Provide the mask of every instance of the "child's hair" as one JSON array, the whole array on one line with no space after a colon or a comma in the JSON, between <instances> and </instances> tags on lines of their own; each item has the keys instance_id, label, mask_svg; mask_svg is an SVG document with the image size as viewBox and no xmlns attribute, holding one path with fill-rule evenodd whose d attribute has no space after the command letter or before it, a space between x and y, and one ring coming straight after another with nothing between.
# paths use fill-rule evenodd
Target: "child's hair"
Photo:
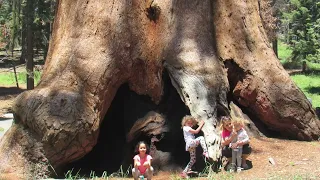
<instances>
[{"instance_id":1,"label":"child's hair","mask_svg":"<svg viewBox=\"0 0 320 180\"><path fill-rule=\"evenodd\" d=\"M219 129L221 132L224 128L224 125L227 123L232 121L231 117L227 116L223 116L220 118L220 122Z\"/></svg>"},{"instance_id":2,"label":"child's hair","mask_svg":"<svg viewBox=\"0 0 320 180\"><path fill-rule=\"evenodd\" d=\"M135 154L139 154L139 148L141 144L145 144L146 148L146 154L149 154L150 149L149 148L148 144L143 141L139 141L136 146L135 149Z\"/></svg>"},{"instance_id":3,"label":"child's hair","mask_svg":"<svg viewBox=\"0 0 320 180\"><path fill-rule=\"evenodd\" d=\"M248 120L247 120L243 118L238 117L234 117L232 120L233 125L234 124L237 124L243 126L244 126L249 123Z\"/></svg>"},{"instance_id":4,"label":"child's hair","mask_svg":"<svg viewBox=\"0 0 320 180\"><path fill-rule=\"evenodd\" d=\"M191 120L192 121L192 125L195 126L197 123L196 119L192 116L191 115L187 115L183 117L181 124L181 128L183 128L185 125L187 121Z\"/></svg>"}]
</instances>

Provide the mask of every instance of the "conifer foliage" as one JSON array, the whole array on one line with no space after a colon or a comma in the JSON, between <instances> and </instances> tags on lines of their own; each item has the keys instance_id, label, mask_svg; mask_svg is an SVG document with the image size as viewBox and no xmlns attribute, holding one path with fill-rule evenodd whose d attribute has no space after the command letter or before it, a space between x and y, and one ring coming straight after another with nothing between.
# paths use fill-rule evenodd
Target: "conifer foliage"
<instances>
[{"instance_id":1,"label":"conifer foliage","mask_svg":"<svg viewBox=\"0 0 320 180\"><path fill-rule=\"evenodd\" d=\"M292 58L293 61L302 61L300 60L316 61L320 59L320 4L319 0L288 0L288 7L285 13L283 13L282 21L288 28L288 33L285 35L288 42L293 49Z\"/></svg>"}]
</instances>

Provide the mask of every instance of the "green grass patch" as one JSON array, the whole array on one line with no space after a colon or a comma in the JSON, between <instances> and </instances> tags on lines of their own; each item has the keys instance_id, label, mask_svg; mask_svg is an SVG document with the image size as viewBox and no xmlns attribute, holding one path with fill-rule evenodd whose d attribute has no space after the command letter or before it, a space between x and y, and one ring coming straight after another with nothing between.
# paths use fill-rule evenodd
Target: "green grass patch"
<instances>
[{"instance_id":1,"label":"green grass patch","mask_svg":"<svg viewBox=\"0 0 320 180\"><path fill-rule=\"evenodd\" d=\"M15 77L13 72L3 72L5 73L0 73L0 85L10 85L15 86L16 84L16 82ZM26 84L27 79L26 81L27 73L25 72L20 72L18 73L17 74L18 83L20 84ZM35 71L34 74L35 84L39 84L38 83L40 79L41 75L39 71Z\"/></svg>"},{"instance_id":2,"label":"green grass patch","mask_svg":"<svg viewBox=\"0 0 320 180\"><path fill-rule=\"evenodd\" d=\"M84 177L80 175L80 170L76 172L73 172L73 169L68 171L65 173L65 178L69 180L81 179L84 178Z\"/></svg>"},{"instance_id":3,"label":"green grass patch","mask_svg":"<svg viewBox=\"0 0 320 180\"><path fill-rule=\"evenodd\" d=\"M98 174L94 171L92 171L89 173L91 174L79 172L82 170L80 169L75 171L74 169L69 170L65 173L64 174L65 179L73 180L78 179L93 179L91 180L98 179L110 179L108 178L115 179L128 179L131 173L132 165L131 165L126 169L127 170L123 169L122 165L121 165L118 171L108 175L107 171L103 171L103 173L102 174Z\"/></svg>"},{"instance_id":4,"label":"green grass patch","mask_svg":"<svg viewBox=\"0 0 320 180\"><path fill-rule=\"evenodd\" d=\"M292 50L290 46L281 41L278 41L278 57L281 63L285 69L301 69L302 67L302 62L298 61L291 61L291 58Z\"/></svg>"},{"instance_id":5,"label":"green grass patch","mask_svg":"<svg viewBox=\"0 0 320 180\"><path fill-rule=\"evenodd\" d=\"M0 127L0 132L3 132L4 130L4 128Z\"/></svg>"},{"instance_id":6,"label":"green grass patch","mask_svg":"<svg viewBox=\"0 0 320 180\"><path fill-rule=\"evenodd\" d=\"M284 63L289 61L292 51L292 49L288 45L281 41L278 41L278 56L281 63Z\"/></svg>"},{"instance_id":7,"label":"green grass patch","mask_svg":"<svg viewBox=\"0 0 320 180\"><path fill-rule=\"evenodd\" d=\"M302 74L300 74L291 76L292 79L296 84L303 92L308 98L311 98L313 107L320 107L320 73L315 74L317 73L312 74L312 73L308 75Z\"/></svg>"}]
</instances>

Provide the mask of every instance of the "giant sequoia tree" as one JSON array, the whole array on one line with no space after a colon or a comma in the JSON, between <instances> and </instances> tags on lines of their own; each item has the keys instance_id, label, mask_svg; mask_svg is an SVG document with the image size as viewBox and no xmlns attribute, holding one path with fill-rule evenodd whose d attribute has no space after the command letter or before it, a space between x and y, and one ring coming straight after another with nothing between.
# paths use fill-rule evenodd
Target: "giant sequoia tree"
<instances>
[{"instance_id":1,"label":"giant sequoia tree","mask_svg":"<svg viewBox=\"0 0 320 180\"><path fill-rule=\"evenodd\" d=\"M0 173L8 176L14 172L19 178L31 176L44 177L53 173L52 166L57 171L65 165L82 158L100 144L114 146L118 141L117 147L126 155L124 148L131 150L128 144L145 136L162 134L169 143L169 148L158 155L167 159L166 163L175 163L176 155L184 151L183 146L177 146L182 140L179 124L182 116L188 113L206 122L203 131L209 150L210 157L215 161L220 155L220 139L216 129L219 116L228 113L228 99L234 100L255 119L260 121L267 127L288 137L303 140L319 139L320 125L308 100L292 81L275 56L265 34L259 14L259 4L257 0L171 0L156 0L152 1L138 0L107 1L103 0L59 0L57 9L52 38L41 82L34 90L25 92L18 97L14 107L15 123L0 141Z\"/></svg>"}]
</instances>

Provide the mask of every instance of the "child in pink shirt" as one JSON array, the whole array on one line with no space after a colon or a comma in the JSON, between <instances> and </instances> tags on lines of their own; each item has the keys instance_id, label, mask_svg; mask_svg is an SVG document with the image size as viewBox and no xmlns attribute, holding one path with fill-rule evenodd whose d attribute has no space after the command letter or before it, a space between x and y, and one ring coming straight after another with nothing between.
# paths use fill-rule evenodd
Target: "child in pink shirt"
<instances>
[{"instance_id":1,"label":"child in pink shirt","mask_svg":"<svg viewBox=\"0 0 320 180\"><path fill-rule=\"evenodd\" d=\"M132 170L132 174L134 178L134 180L138 180L139 176L143 175L145 177L149 180L151 180L153 175L153 166L152 168L151 163L152 157L148 154L149 152L149 150L146 144L142 141L138 143L136 147L136 152L137 150L138 154L134 156L133 161L134 159L134 167Z\"/></svg>"}]
</instances>

